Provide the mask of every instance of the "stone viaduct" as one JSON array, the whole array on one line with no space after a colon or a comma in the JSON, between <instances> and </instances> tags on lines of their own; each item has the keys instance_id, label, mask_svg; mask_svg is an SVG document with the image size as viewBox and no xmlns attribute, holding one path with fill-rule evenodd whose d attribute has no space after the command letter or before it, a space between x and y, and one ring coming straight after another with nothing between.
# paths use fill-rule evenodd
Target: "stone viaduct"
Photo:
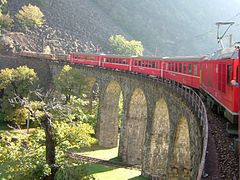
<instances>
[{"instance_id":1,"label":"stone viaduct","mask_svg":"<svg viewBox=\"0 0 240 180\"><path fill-rule=\"evenodd\" d=\"M70 65L80 69L78 70L87 77L91 87L97 82L99 89L99 101L97 133L97 137L100 145L104 147L116 147L118 144L118 139L119 135L118 124L119 98L121 93L123 98L123 109L118 154L125 163L133 165L141 165L142 169L142 175L149 177L158 177L158 179L197 179L198 172L203 152L203 138L202 125L197 116L179 94L176 93L170 88L161 83L144 78L133 74L120 72L105 69L74 65ZM6 57L0 56L0 69L8 67L16 67L21 65L25 65L36 70L41 80L42 85L46 86L46 84L51 85L52 78L60 72L64 64L51 62L46 60L38 60L33 58L19 57Z\"/></svg>"}]
</instances>

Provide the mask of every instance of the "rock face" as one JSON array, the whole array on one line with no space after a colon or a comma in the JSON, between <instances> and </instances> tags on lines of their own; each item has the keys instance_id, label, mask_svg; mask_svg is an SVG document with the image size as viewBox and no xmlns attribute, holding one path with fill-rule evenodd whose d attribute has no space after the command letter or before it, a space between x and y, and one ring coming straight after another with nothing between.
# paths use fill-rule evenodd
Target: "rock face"
<instances>
[{"instance_id":1,"label":"rock face","mask_svg":"<svg viewBox=\"0 0 240 180\"><path fill-rule=\"evenodd\" d=\"M30 49L28 50L42 52L45 47L48 46L51 48L52 53L67 53L72 52L93 53L108 52L110 48L109 47L107 42L109 37L114 34L122 34L127 36L127 34L110 19L103 11L99 10L99 7L91 1L77 0L48 0L46 6L41 8L45 16L46 22L44 26L38 29L34 29L27 31L25 36L31 41L30 46L32 47L27 46L25 50ZM8 8L12 17L16 14L23 5L33 2L30 0L21 0L21 2L16 3L15 0L8 0ZM15 30L14 28L13 31L19 31L19 27L15 26ZM13 43L13 46L19 46L18 43ZM18 49L22 51L22 48Z\"/></svg>"}]
</instances>

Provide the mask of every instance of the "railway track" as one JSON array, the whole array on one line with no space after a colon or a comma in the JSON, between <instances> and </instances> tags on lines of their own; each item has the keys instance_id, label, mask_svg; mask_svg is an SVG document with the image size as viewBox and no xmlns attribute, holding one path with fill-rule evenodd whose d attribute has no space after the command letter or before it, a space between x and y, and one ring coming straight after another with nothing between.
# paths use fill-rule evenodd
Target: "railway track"
<instances>
[{"instance_id":1,"label":"railway track","mask_svg":"<svg viewBox=\"0 0 240 180\"><path fill-rule=\"evenodd\" d=\"M207 173L206 178L206 179L213 180L217 179L216 180L220 179L225 180L239 180L239 162L237 153L234 150L234 138L229 135L226 130L226 126L227 120L223 117L219 115L214 114L210 111L207 112L208 117L209 133L209 141L207 151L206 166L205 170L206 169L205 173Z\"/></svg>"}]
</instances>

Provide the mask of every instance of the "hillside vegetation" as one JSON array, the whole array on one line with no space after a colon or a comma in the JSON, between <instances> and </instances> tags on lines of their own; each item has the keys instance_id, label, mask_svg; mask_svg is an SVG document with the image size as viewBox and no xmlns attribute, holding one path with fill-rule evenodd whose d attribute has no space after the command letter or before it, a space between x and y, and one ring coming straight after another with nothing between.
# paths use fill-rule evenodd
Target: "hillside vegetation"
<instances>
[{"instance_id":1,"label":"hillside vegetation","mask_svg":"<svg viewBox=\"0 0 240 180\"><path fill-rule=\"evenodd\" d=\"M98 49L106 53L111 50L108 44L108 40L110 36L118 34L124 35L128 40L138 40L142 42L145 50L144 55L153 55L157 48L157 55L162 56L203 54L211 52L217 48L216 37L216 31L215 22L218 21L230 20L237 21L240 17L233 18L238 12L237 8L240 4L240 0L231 0L227 1L223 0L204 0L200 1L192 0L173 0L169 1L161 0L140 0L136 1L122 0L87 0L51 0L45 1L45 5L41 8L45 15L46 23L53 28L71 35L79 40L83 44L87 42L92 46L94 50ZM35 0L9 0L8 5L11 13L15 12L20 9L23 5ZM78 50L83 51L83 47ZM233 30L234 36L236 31ZM41 2L40 0L34 2ZM72 48L74 50L78 48Z\"/></svg>"}]
</instances>

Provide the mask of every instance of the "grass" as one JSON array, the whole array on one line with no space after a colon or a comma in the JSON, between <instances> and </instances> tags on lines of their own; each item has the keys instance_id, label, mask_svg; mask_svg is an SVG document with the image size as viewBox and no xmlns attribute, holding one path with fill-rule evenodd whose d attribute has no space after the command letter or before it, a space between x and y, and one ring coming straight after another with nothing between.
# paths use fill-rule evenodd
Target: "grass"
<instances>
[{"instance_id":1,"label":"grass","mask_svg":"<svg viewBox=\"0 0 240 180\"><path fill-rule=\"evenodd\" d=\"M90 157L97 158L105 160L110 160L116 158L118 155L118 148L116 147L117 148L105 149L99 149L95 147L93 150L87 151L79 154Z\"/></svg>"},{"instance_id":2,"label":"grass","mask_svg":"<svg viewBox=\"0 0 240 180\"><path fill-rule=\"evenodd\" d=\"M129 180L146 180L146 178L139 176L141 175L141 171L133 169L119 168L102 165L96 164L91 164L89 168L90 173L97 179L100 180ZM116 156L118 156L118 147L109 149L100 149L99 147L95 147L91 150L90 150L80 153L82 155L101 159L105 160L116 161L118 162L122 160Z\"/></svg>"},{"instance_id":3,"label":"grass","mask_svg":"<svg viewBox=\"0 0 240 180\"><path fill-rule=\"evenodd\" d=\"M97 164L93 164L89 166L89 170L92 175L98 180L134 180L146 180L146 178L140 176L141 172L137 170L132 170L123 168L119 168L111 167Z\"/></svg>"}]
</instances>

